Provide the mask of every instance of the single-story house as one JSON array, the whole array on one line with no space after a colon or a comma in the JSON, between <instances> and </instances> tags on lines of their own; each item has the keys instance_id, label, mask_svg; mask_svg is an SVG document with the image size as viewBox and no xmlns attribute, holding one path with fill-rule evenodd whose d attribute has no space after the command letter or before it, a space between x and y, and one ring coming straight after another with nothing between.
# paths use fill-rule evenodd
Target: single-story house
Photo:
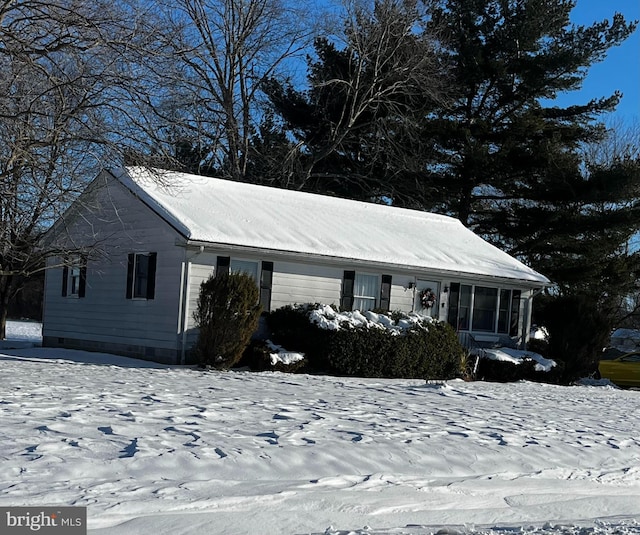
<instances>
[{"instance_id":1,"label":"single-story house","mask_svg":"<svg viewBox=\"0 0 640 535\"><path fill-rule=\"evenodd\" d=\"M100 174L49 232L49 243L62 250L77 251L51 259L46 275L43 327L43 345L110 352L168 363L182 363L198 335L193 318L201 282L211 275L232 270L250 273L257 281L264 310L271 311L290 303L331 303L348 310L384 309L421 312L451 323L460 332L486 342L508 337L522 346L529 334L532 298L550 280L479 237L451 217L389 206L167 171L132 167Z\"/></svg>"}]
</instances>

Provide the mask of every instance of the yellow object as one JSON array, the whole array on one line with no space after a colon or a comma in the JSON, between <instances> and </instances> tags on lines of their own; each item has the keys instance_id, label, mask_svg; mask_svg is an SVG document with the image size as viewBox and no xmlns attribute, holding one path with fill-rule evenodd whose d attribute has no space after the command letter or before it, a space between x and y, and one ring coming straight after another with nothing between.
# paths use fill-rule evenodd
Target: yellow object
<instances>
[{"instance_id":1,"label":"yellow object","mask_svg":"<svg viewBox=\"0 0 640 535\"><path fill-rule=\"evenodd\" d=\"M631 352L611 360L601 360L599 363L599 371L602 378L606 378L619 386L636 387L640 387L640 352Z\"/></svg>"}]
</instances>

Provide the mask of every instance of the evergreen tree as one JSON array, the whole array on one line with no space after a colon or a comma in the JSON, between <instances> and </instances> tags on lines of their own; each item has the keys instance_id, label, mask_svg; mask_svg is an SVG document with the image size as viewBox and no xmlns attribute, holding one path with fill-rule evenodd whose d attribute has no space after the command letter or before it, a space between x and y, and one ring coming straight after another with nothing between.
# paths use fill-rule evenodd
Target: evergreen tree
<instances>
[{"instance_id":1,"label":"evergreen tree","mask_svg":"<svg viewBox=\"0 0 640 535\"><path fill-rule=\"evenodd\" d=\"M430 166L427 181L434 184L439 195L423 199L427 205L440 207L483 232L501 234L494 223L506 207L519 200L562 201L576 185L583 189L576 152L580 144L602 136L602 128L592 121L598 115L614 109L620 98L618 93L577 106L561 107L544 105L559 93L579 89L590 65L603 59L608 49L624 40L635 28L617 14L611 22L605 21L587 27L570 25L569 15L576 2L571 0L442 0L433 10L431 24L445 31L444 52L453 64L454 86L457 92L453 105L441 109L425 123L425 134L434 136L438 154L434 165Z\"/></svg>"},{"instance_id":2,"label":"evergreen tree","mask_svg":"<svg viewBox=\"0 0 640 535\"><path fill-rule=\"evenodd\" d=\"M597 352L602 340L594 343L595 332L585 338L555 320L591 308L590 321L606 334L613 324L622 301L634 285L640 265L637 256L626 247L640 220L639 189L639 163L637 158L616 159L605 165L587 165L579 149L586 143L600 142L607 132L596 120L599 116L614 109L622 95L618 93L579 105L560 107L552 104L558 93L579 89L590 65L603 59L609 49L624 40L636 27L620 16L585 27L570 24L569 15L576 2L568 0L442 0L433 11L431 23L445 29L444 52L453 65L457 94L453 105L439 110L425 121L425 134L433 136L438 155L426 165L424 206L458 216L462 222L543 272L556 284L541 316L549 320L555 357L568 358L567 379L597 368Z\"/></svg>"},{"instance_id":3,"label":"evergreen tree","mask_svg":"<svg viewBox=\"0 0 640 535\"><path fill-rule=\"evenodd\" d=\"M259 126L257 133L250 137L246 176L246 180L252 183L266 185L288 189L295 189L303 171L300 166L300 153L297 146L288 137L284 128L276 119L273 113L267 113Z\"/></svg>"}]
</instances>

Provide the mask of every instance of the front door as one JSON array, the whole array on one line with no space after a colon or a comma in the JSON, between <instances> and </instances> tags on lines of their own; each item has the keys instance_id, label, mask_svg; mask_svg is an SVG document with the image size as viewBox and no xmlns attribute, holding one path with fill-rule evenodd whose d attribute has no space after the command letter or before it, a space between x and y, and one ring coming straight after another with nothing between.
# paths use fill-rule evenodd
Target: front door
<instances>
[{"instance_id":1,"label":"front door","mask_svg":"<svg viewBox=\"0 0 640 535\"><path fill-rule=\"evenodd\" d=\"M437 282L418 279L416 285L416 290L414 308L415 311L421 314L437 318L439 317L439 290L440 284Z\"/></svg>"}]
</instances>

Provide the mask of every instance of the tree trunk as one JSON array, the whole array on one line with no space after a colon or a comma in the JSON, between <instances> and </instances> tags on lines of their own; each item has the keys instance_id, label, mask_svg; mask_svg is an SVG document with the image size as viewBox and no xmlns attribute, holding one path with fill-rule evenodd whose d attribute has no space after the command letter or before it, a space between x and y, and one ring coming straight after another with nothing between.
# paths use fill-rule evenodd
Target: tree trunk
<instances>
[{"instance_id":1,"label":"tree trunk","mask_svg":"<svg viewBox=\"0 0 640 535\"><path fill-rule=\"evenodd\" d=\"M6 328L7 312L7 308L6 306L2 306L0 310L0 340L4 340L6 337Z\"/></svg>"},{"instance_id":2,"label":"tree trunk","mask_svg":"<svg viewBox=\"0 0 640 535\"><path fill-rule=\"evenodd\" d=\"M11 276L4 275L0 277L0 340L4 340L6 337L6 325L8 310L9 300L13 284L13 277Z\"/></svg>"}]
</instances>

